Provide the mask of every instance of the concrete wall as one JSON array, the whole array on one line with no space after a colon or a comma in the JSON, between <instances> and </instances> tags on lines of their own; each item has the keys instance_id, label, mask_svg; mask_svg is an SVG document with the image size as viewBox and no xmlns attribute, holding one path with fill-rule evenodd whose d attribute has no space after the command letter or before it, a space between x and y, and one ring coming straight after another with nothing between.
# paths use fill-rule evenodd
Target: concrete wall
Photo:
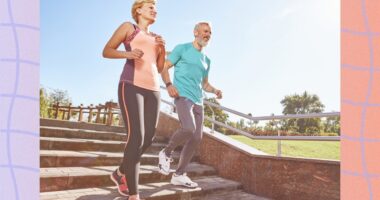
<instances>
[{"instance_id":1,"label":"concrete wall","mask_svg":"<svg viewBox=\"0 0 380 200\"><path fill-rule=\"evenodd\" d=\"M222 177L241 182L245 191L269 198L289 200L337 200L340 196L340 163L337 161L276 157L267 155L248 146L235 141L224 135L219 133L211 133L206 129L199 152L201 162L214 167ZM179 127L178 121L174 115L170 115L165 113L161 113L159 123L157 130L157 135L168 137Z\"/></svg>"}]
</instances>

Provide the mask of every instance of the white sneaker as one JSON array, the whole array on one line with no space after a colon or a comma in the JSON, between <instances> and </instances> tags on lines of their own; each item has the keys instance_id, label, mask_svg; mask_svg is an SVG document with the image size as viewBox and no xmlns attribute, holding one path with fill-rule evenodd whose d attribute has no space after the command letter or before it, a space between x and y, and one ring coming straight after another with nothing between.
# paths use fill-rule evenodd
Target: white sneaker
<instances>
[{"instance_id":1,"label":"white sneaker","mask_svg":"<svg viewBox=\"0 0 380 200\"><path fill-rule=\"evenodd\" d=\"M158 163L159 173L160 173L164 175L169 175L170 171L171 172L170 168L170 164L172 161L172 159L171 158L166 156L167 155L165 154L164 149L160 151L158 156L159 158L159 165Z\"/></svg>"},{"instance_id":2,"label":"white sneaker","mask_svg":"<svg viewBox=\"0 0 380 200\"><path fill-rule=\"evenodd\" d=\"M172 176L171 180L171 184L175 185L186 186L184 187L194 188L198 187L198 184L192 181L186 174L187 173L185 173L181 175L176 175L175 172Z\"/></svg>"}]
</instances>

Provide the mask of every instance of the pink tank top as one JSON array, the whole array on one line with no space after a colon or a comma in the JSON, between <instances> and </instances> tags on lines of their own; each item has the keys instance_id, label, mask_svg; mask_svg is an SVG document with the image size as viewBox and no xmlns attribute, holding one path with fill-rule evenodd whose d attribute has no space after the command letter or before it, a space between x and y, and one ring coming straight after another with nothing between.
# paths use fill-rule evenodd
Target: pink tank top
<instances>
[{"instance_id":1,"label":"pink tank top","mask_svg":"<svg viewBox=\"0 0 380 200\"><path fill-rule=\"evenodd\" d=\"M155 91L159 91L159 80L158 78L159 74L156 66L158 54L154 34L148 34L142 31L134 24L135 29L134 33L130 36L123 42L125 47L126 51L130 51L137 48L141 50L145 53L141 58L137 59L128 59L125 65L120 78L120 82L127 82L139 87Z\"/></svg>"}]
</instances>

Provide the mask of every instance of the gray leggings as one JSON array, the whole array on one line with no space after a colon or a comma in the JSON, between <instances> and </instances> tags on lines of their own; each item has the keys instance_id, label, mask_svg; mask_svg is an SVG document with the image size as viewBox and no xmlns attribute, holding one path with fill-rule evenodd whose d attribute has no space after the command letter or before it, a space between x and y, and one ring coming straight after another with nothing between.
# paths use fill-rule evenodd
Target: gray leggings
<instances>
[{"instance_id":1,"label":"gray leggings","mask_svg":"<svg viewBox=\"0 0 380 200\"><path fill-rule=\"evenodd\" d=\"M180 97L175 99L175 103L181 127L173 135L171 139L165 149L165 153L169 156L176 147L185 143L182 150L180 157L179 164L175 174L179 175L185 173L187 165L189 164L195 152L201 141L203 133L203 121L204 117L203 110L203 106L195 104L190 100L184 97Z\"/></svg>"},{"instance_id":2,"label":"gray leggings","mask_svg":"<svg viewBox=\"0 0 380 200\"><path fill-rule=\"evenodd\" d=\"M136 195L138 192L140 161L142 155L145 151L152 143L157 125L158 121L160 94L158 91L152 91L127 83L120 82L118 92L119 102L127 132L128 135L122 163L119 168L121 172L125 174L130 195Z\"/></svg>"}]
</instances>

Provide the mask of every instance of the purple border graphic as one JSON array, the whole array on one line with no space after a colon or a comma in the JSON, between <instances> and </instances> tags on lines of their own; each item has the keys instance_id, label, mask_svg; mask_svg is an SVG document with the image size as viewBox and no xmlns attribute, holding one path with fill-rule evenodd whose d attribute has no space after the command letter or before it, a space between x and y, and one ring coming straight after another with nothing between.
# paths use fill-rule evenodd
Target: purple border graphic
<instances>
[{"instance_id":1,"label":"purple border graphic","mask_svg":"<svg viewBox=\"0 0 380 200\"><path fill-rule=\"evenodd\" d=\"M358 0L357 4L358 3L364 27L364 32L356 31L345 28L347 27L342 27L341 32L352 35L366 37L368 45L369 53L369 66L354 66L349 64L343 63L342 65L342 69L352 70L359 71L364 71L369 72L368 85L365 89L366 92L364 102L355 102L349 99L342 99L342 103L353 106L358 106L362 108L360 115L360 124L359 137L353 137L345 134L348 133L342 133L342 140L358 142L360 145L360 152L361 158L355 161L359 162L362 168L362 172L354 172L343 169L348 166L341 166L344 168L341 170L342 176L350 176L363 178L365 182L367 191L364 191L365 188L355 189L359 195L360 191L361 192L368 195L369 200L375 199L375 195L376 189L372 181L375 178L379 178L380 176L379 174L374 174L369 172L368 164L372 161L367 159L368 149L366 149L366 143L377 143L380 141L379 139L365 138L366 118L368 109L372 107L379 107L380 104L376 103L370 103L370 99L372 95L374 84L374 76L375 72L379 74L379 69L375 66L374 61L374 37L380 36L380 33L372 31L369 22L369 17L367 9L369 1L363 0ZM347 199L354 199L357 197L350 197L346 196ZM362 197L363 199L367 199L366 197ZM348 187L345 184L344 187Z\"/></svg>"},{"instance_id":2,"label":"purple border graphic","mask_svg":"<svg viewBox=\"0 0 380 200\"><path fill-rule=\"evenodd\" d=\"M0 199L9 200L29 199L30 200L39 199L39 39L40 30L39 27L39 0L0 0L0 178Z\"/></svg>"},{"instance_id":3,"label":"purple border graphic","mask_svg":"<svg viewBox=\"0 0 380 200\"><path fill-rule=\"evenodd\" d=\"M39 0L0 0L0 200L26 199L31 200L39 200L39 64L39 36L40 32L39 15ZM367 165L369 160L365 160L365 143L378 143L379 139L366 138L364 132L367 110L371 107L379 107L379 104L369 102L373 85L373 74L380 72L374 61L374 49L373 38L379 36L380 32L372 32L368 19L365 0L358 0L365 27L363 32L350 30L345 27L342 28L341 32L368 37L368 45L370 52L370 65L365 67L351 65L347 63L342 63L342 69L347 69L370 72L366 96L364 102L355 102L349 99L342 99L342 103L362 107L360 133L359 138L343 134L341 139L360 142L362 159L358 160L363 168L363 172L354 172L342 169L342 176L364 177L369 199L375 199L377 192L370 180L380 177L380 174L370 173Z\"/></svg>"}]
</instances>

